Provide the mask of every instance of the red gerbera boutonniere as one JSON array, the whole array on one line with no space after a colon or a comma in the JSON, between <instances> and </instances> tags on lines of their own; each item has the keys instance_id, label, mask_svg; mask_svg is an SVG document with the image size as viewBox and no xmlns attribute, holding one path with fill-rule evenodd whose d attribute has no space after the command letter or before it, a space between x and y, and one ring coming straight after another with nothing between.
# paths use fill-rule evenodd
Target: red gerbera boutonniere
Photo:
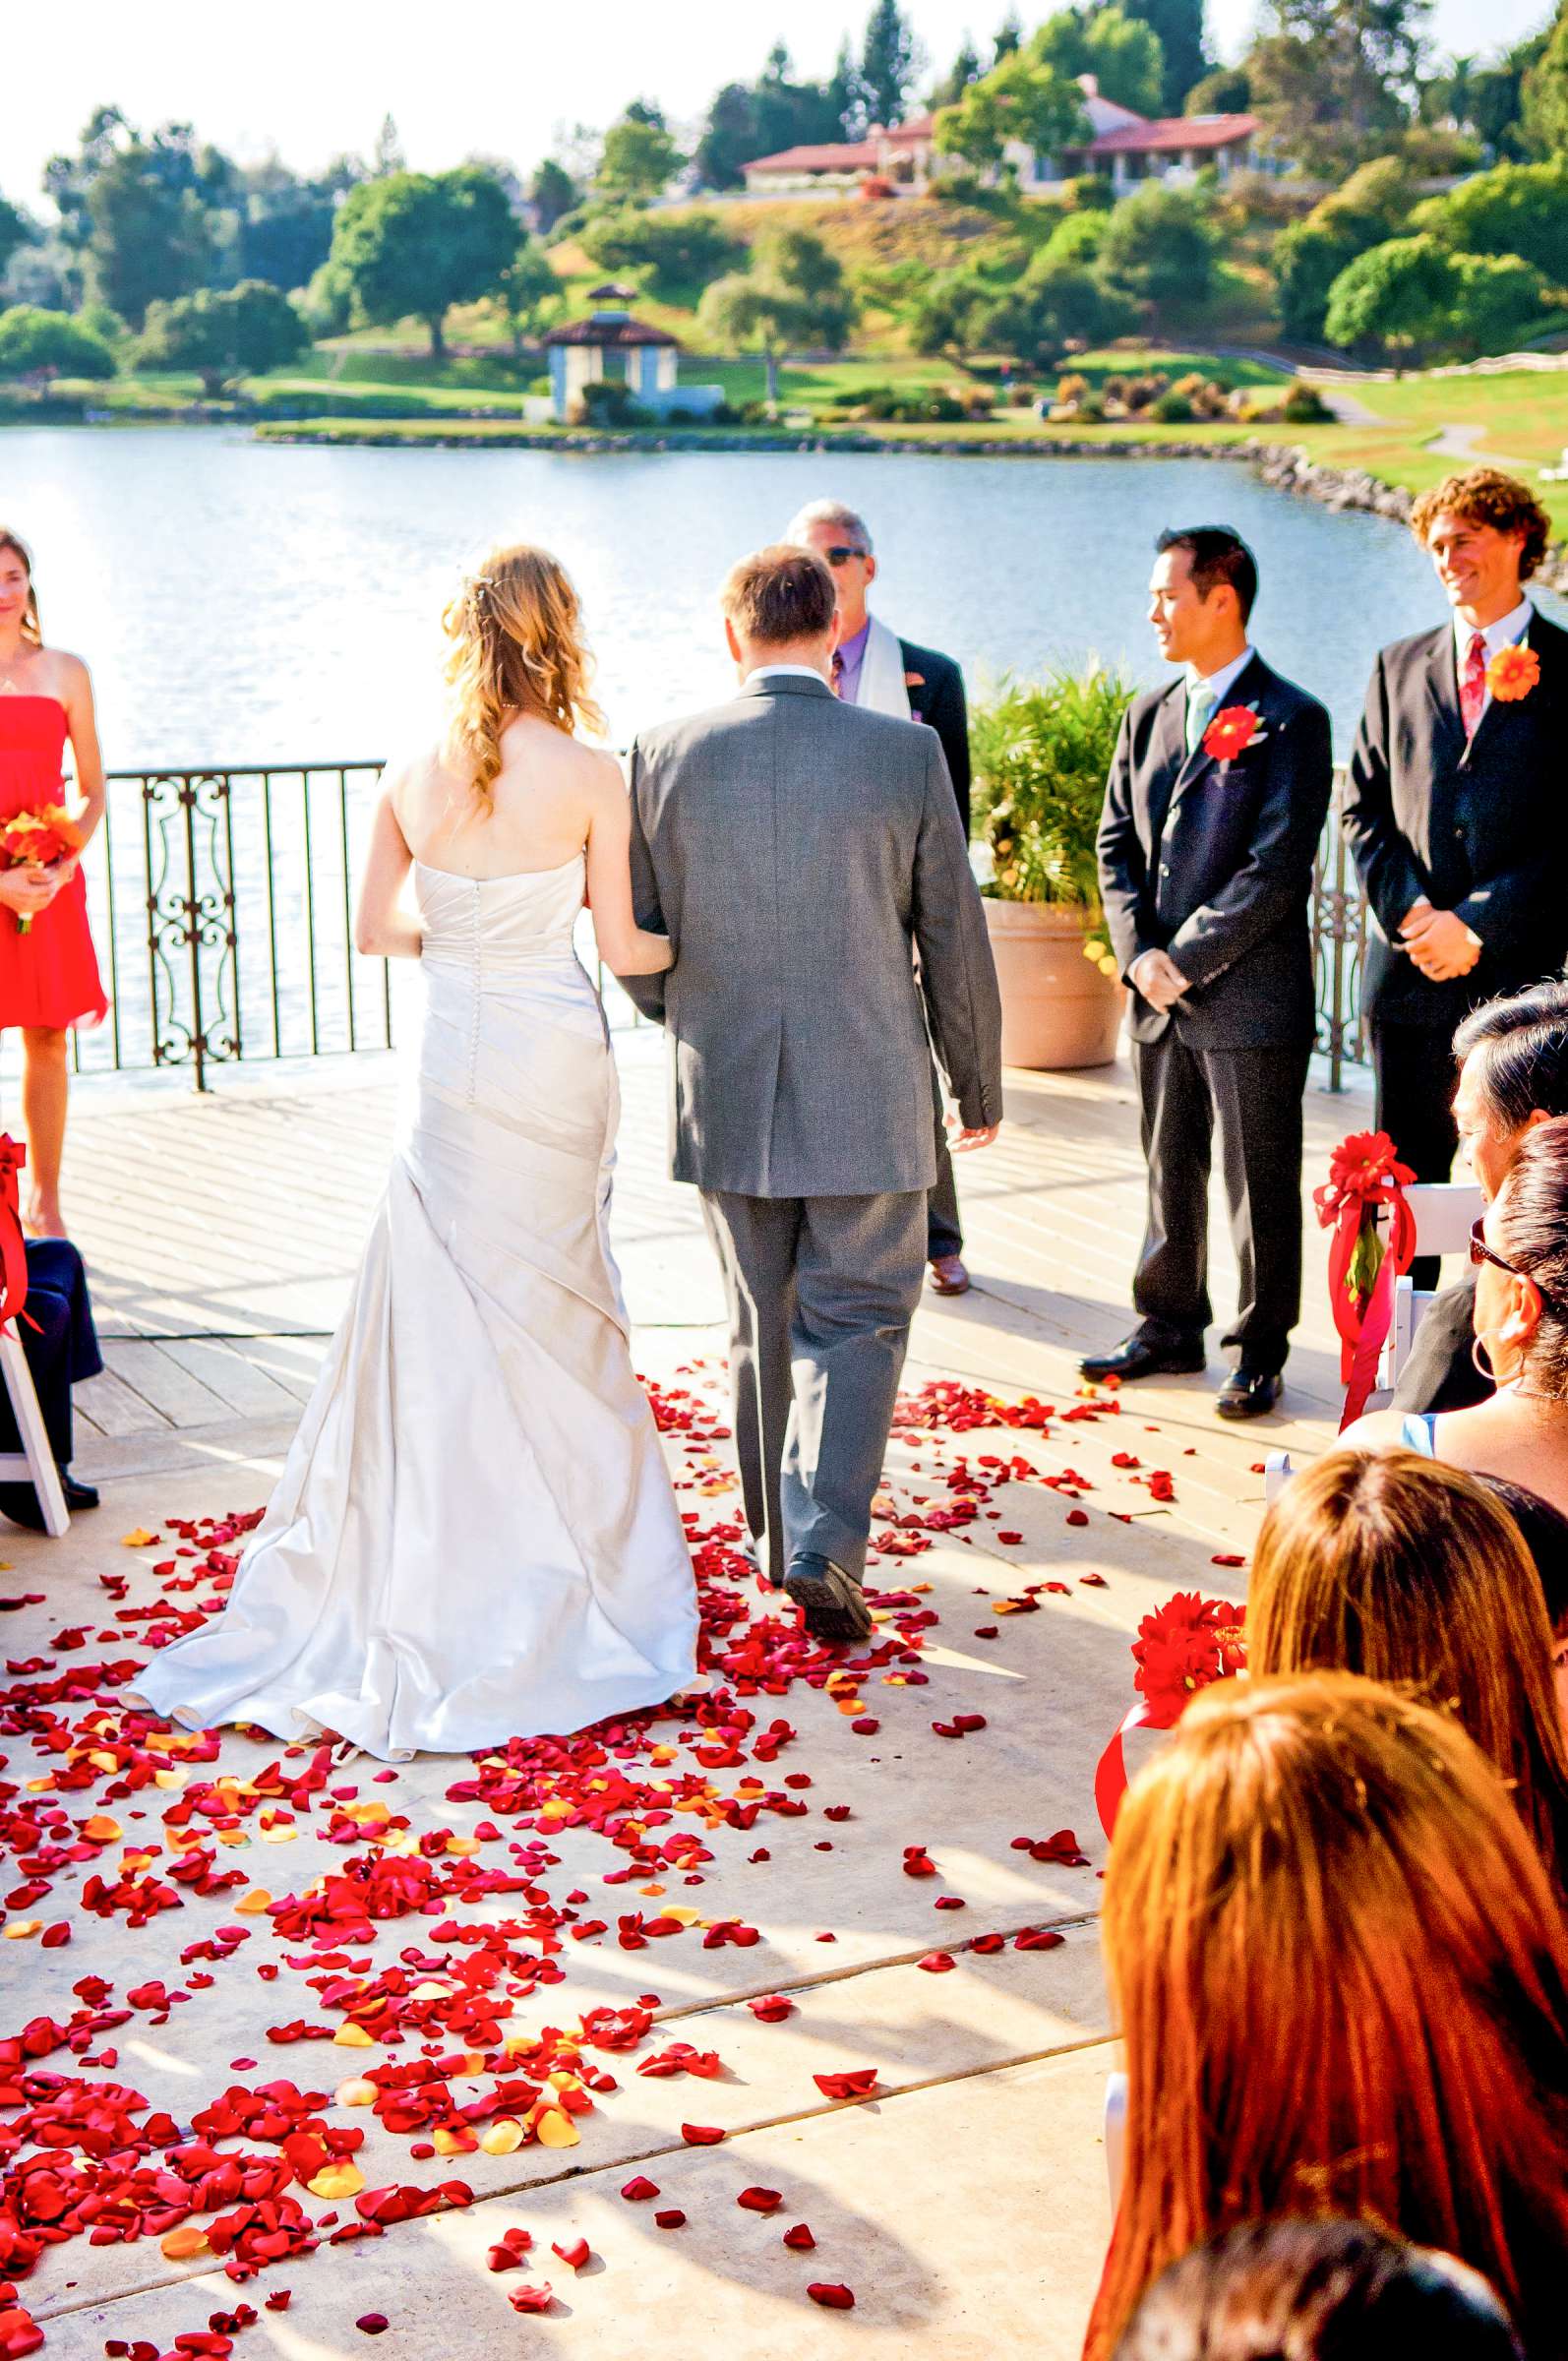
<instances>
[{"instance_id":1,"label":"red gerbera boutonniere","mask_svg":"<svg viewBox=\"0 0 1568 2361\"><path fill-rule=\"evenodd\" d=\"M1498 650L1490 659L1485 669L1485 684L1494 700L1501 702L1519 701L1529 696L1538 683L1540 668L1538 651L1523 643L1513 643Z\"/></svg>"},{"instance_id":2,"label":"red gerbera boutonniere","mask_svg":"<svg viewBox=\"0 0 1568 2361\"><path fill-rule=\"evenodd\" d=\"M1256 705L1233 705L1220 710L1205 730L1202 741L1204 751L1214 758L1227 762L1266 737Z\"/></svg>"}]
</instances>

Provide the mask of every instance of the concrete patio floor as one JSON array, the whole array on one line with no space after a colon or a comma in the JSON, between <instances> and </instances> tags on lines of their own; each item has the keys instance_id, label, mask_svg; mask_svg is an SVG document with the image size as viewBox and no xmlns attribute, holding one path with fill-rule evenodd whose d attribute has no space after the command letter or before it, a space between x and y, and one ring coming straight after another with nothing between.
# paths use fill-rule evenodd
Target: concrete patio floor
<instances>
[{"instance_id":1,"label":"concrete patio floor","mask_svg":"<svg viewBox=\"0 0 1568 2361\"><path fill-rule=\"evenodd\" d=\"M975 1292L921 1308L906 1379L912 1421L892 1441L878 1533L912 1532L965 1462L987 1486L972 1523L921 1533L919 1553L877 1559L887 1640L912 1604L930 1613L913 1684L870 1670L856 1721L826 1688L802 1679L754 1708L794 1727L775 1771L705 1767L691 1715L658 1725L662 1777L734 1792L749 1775L808 1807L739 1827L702 1824L708 1859L689 1897L677 1875L605 1891L606 1840L569 1821L551 1832L550 1896L580 1895L611 1931L565 1947L566 1981L513 2002L517 2037L657 1994L651 2037L633 2056L594 2056L621 2084L577 2122L581 2145L409 2160L407 2137L326 2097L325 2120L367 2133L358 2161L371 2188L464 2179L475 2201L231 2283L210 2255L171 2262L155 2240L54 2248L18 2289L56 2352L89 2361L112 2338L157 2351L242 2300L259 2307L235 2352L315 2361L362 2350L366 2315L387 2315L378 2352L460 2361L504 2348L587 2356L917 2354L946 2361L1016 2352L1064 2361L1078 2350L1109 2225L1099 2115L1112 2045L1094 1929L1103 1850L1091 1796L1094 1762L1132 1696L1128 1642L1142 1613L1176 1587L1239 1596L1261 1507L1264 1451L1326 1443L1339 1398L1318 1234L1308 1235L1305 1321L1282 1416L1236 1431L1213 1417L1219 1358L1205 1378L1155 1383L1082 1416L1075 1357L1120 1333L1143 1194L1129 1074L1120 1066L1078 1076L1011 1076L1002 1141L961 1167ZM172 1541L128 1546L122 1537L261 1506L340 1306L385 1166L393 1096L386 1065L368 1059L298 1077L244 1073L206 1100L155 1088L79 1093L66 1201L92 1271L110 1369L83 1390L79 1471L105 1484L105 1505L57 1544L8 1533L0 1544L5 1615L10 1673L39 1658L68 1669L74 1630L137 1645L104 1601L126 1576L130 1603L156 1601ZM116 1984L118 2079L183 2122L230 2085L286 2076L324 2093L404 2049L268 2044L278 2019L330 2017L259 1905L233 1962L199 1986L179 1953L230 1917L241 1889L166 1910L139 1929L72 1907L86 1868L70 1866L27 1916L72 1922L66 1946L5 1945L5 2026L70 2014L85 1975ZM693 1196L663 1179L662 1079L656 1042L619 1037L626 1108L615 1226L644 1375L724 1416L719 1293ZM331 1784L357 1807L379 1798L408 1822L404 1846L490 1825L486 1803L448 1798L467 1760L424 1758L384 1781L359 1757ZM279 1899L345 1862L318 1813L247 1818L216 1862ZM738 1514L727 1446L697 1432L665 1436L673 1475L704 1530ZM1056 1406L1046 1428L946 1429L923 1390L945 1380ZM685 1905L705 1923L755 1928L755 1942L704 1944L699 1927L627 1951L614 1940L617 1914ZM88 1792L63 1797L73 1817L118 1810L127 1846L147 1849L168 1797L147 1792L107 1806ZM1308 1099L1308 1180L1365 1105L1313 1090ZM721 2061L716 2078L643 2079L633 2061L675 2038ZM253 1779L280 1747L230 1732L195 1777ZM395 1962L411 1931L399 1918L351 1943L355 1972ZM443 1927L479 1928L517 1907L512 1897L434 1905ZM10 1780L48 1777L55 1761L21 1729L7 1739ZM521 2271L493 2275L485 2252L513 2224L536 2242ZM874 2092L848 2103L825 2097L813 2076L874 2066ZM667 2231L619 2192L636 2173L687 2222ZM1075 1831L1089 1865L1038 1859L1016 1842ZM508 2291L548 2279L558 2300L548 2315L518 2318ZM1215 1290L1222 1317L1235 1290L1228 1246L1217 1237ZM778 1992L795 2004L782 2022L759 2023L745 2002ZM811 2281L850 2286L852 2312L808 2301ZM594 2258L576 2273L550 2251L580 2234ZM771 2217L736 2206L758 2183L782 2198ZM781 2230L804 2221L815 2251L786 2249ZM159 1980L186 2003L128 2003ZM496 1838L461 1855L512 1866ZM708 2147L682 2139L692 2121L727 2135ZM907 1874L909 1847L924 1847L935 1874ZM286 2313L261 2309L276 2286L293 2290Z\"/></svg>"}]
</instances>

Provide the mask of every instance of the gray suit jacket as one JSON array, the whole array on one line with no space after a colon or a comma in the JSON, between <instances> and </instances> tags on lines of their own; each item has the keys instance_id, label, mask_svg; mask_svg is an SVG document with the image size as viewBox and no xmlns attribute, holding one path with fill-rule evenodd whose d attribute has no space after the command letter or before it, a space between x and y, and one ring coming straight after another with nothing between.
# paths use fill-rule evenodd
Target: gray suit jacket
<instances>
[{"instance_id":1,"label":"gray suit jacket","mask_svg":"<svg viewBox=\"0 0 1568 2361\"><path fill-rule=\"evenodd\" d=\"M623 979L637 1006L666 1024L672 1046L672 1175L708 1190L768 1197L866 1194L929 1189L935 1177L927 1024L967 1126L1000 1120L999 1002L987 932L941 748L934 730L840 702L823 682L788 674L754 679L730 703L641 735L632 750L633 879L637 923L674 938L678 960L667 976Z\"/></svg>"}]
</instances>

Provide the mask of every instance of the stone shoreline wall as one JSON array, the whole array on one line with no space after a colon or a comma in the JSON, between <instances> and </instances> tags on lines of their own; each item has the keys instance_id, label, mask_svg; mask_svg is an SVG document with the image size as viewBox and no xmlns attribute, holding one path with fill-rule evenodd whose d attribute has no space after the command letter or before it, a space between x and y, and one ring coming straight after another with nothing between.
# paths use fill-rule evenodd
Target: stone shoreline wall
<instances>
[{"instance_id":1,"label":"stone shoreline wall","mask_svg":"<svg viewBox=\"0 0 1568 2361\"><path fill-rule=\"evenodd\" d=\"M1245 449L1266 483L1334 510L1372 513L1403 522L1408 521L1416 498L1409 490L1387 484L1364 470L1339 468L1312 460L1300 446L1251 445ZM1568 543L1551 545L1534 579L1548 589L1568 594ZM1455 460L1456 472L1465 464Z\"/></svg>"}]
</instances>

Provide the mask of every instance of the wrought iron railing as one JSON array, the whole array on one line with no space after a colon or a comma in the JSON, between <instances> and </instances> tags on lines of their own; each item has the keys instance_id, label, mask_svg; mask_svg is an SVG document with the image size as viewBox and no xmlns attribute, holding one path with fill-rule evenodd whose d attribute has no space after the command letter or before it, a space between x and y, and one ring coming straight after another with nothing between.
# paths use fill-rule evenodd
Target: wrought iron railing
<instances>
[{"instance_id":1,"label":"wrought iron railing","mask_svg":"<svg viewBox=\"0 0 1568 2361\"><path fill-rule=\"evenodd\" d=\"M200 1091L215 1065L392 1048L397 1001L388 962L354 950L352 888L369 830L382 764L368 759L325 763L118 771L109 777L105 822L87 859L90 914L112 1005L104 1027L75 1035L78 1070L187 1068ZM1364 907L1345 844L1331 819L1316 864L1311 911L1321 1047L1334 1090L1365 1052L1357 1000L1367 933ZM635 1024L637 1015L612 979L599 975L612 1026Z\"/></svg>"}]
</instances>

